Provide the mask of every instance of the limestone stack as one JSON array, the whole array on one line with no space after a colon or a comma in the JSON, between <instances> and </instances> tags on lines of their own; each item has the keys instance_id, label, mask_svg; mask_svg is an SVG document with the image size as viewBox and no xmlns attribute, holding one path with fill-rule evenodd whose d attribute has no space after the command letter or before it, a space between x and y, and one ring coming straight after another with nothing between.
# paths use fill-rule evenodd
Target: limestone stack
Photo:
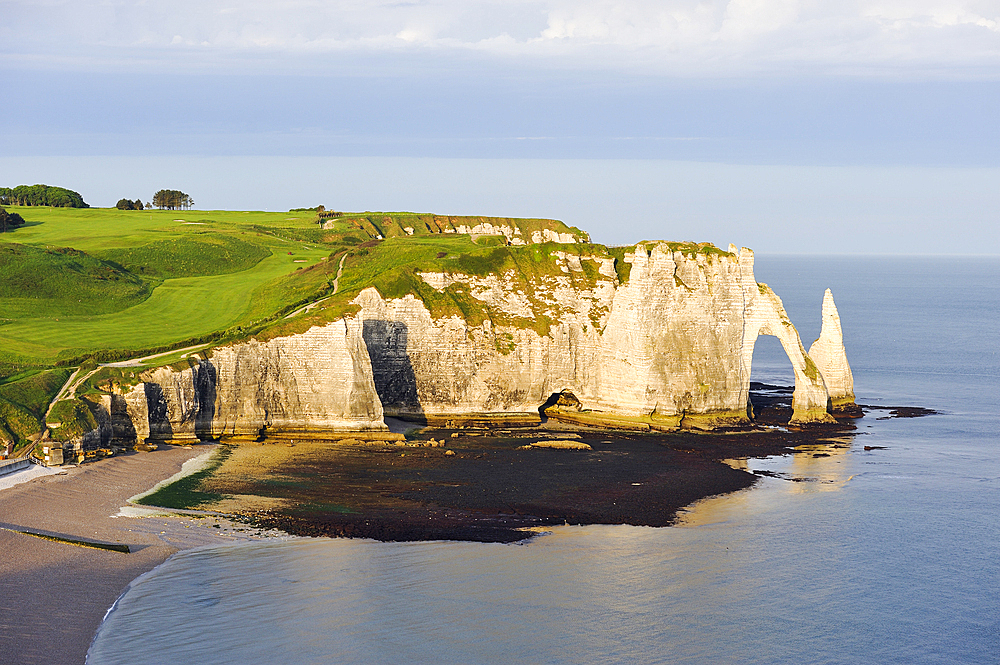
<instances>
[{"instance_id":1,"label":"limestone stack","mask_svg":"<svg viewBox=\"0 0 1000 665\"><path fill-rule=\"evenodd\" d=\"M825 380L834 412L856 412L853 377L846 355L840 318L831 290L827 289L824 296L822 311L822 325L820 337L810 346L809 355L816 364Z\"/></svg>"}]
</instances>

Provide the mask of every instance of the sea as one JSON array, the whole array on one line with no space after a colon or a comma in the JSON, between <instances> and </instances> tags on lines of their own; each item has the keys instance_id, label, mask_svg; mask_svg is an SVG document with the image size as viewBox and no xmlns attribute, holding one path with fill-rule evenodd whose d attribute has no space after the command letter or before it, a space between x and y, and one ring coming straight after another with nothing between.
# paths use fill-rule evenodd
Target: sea
<instances>
[{"instance_id":1,"label":"sea","mask_svg":"<svg viewBox=\"0 0 1000 665\"><path fill-rule=\"evenodd\" d=\"M266 663L1000 663L1000 257L757 256L756 276L779 293L807 348L820 332L822 295L830 287L839 309L859 403L876 406L919 406L938 413L918 418L887 418L889 411L870 410L847 446L813 446L790 455L730 462L767 474L751 489L700 501L685 510L678 525L666 528L564 525L518 545L447 542L383 543L365 540L305 539L204 548L179 553L132 584L103 621L87 656L90 665L174 663L231 664ZM760 338L754 357L753 381L791 386L791 366L774 338Z\"/></svg>"}]
</instances>

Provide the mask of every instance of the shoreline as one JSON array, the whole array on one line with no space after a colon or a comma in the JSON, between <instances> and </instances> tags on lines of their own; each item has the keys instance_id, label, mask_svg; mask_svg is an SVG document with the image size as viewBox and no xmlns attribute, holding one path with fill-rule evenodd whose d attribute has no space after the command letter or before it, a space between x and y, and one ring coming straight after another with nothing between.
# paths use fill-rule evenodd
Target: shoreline
<instances>
[{"instance_id":1,"label":"shoreline","mask_svg":"<svg viewBox=\"0 0 1000 665\"><path fill-rule=\"evenodd\" d=\"M592 450L524 448L526 431L458 433L426 428L418 436L424 441L443 436L447 447L424 447L412 440L412 447L344 446L270 443L241 446L248 451L279 451L287 462L293 452L298 462L279 466L282 486L293 487L296 474L327 476L343 486L340 495L325 497L326 513L307 503L281 514L274 506L242 511L232 502L225 511L208 505L194 511L128 504L202 467L217 443L181 447L161 445L156 451L105 459L17 485L0 492L0 527L32 529L63 537L127 543L131 553L86 549L0 529L0 580L5 592L0 605L0 663L82 663L102 621L130 584L180 551L207 546L305 536L373 538L380 541L449 540L508 542L527 539L549 526L566 523L666 526L676 523L683 508L699 500L752 487L761 477L723 463L724 459L783 455L832 437L854 437L853 419L838 424L808 429L650 435L577 430L576 439L589 442ZM348 497L361 497L360 510L346 509L336 503ZM385 460L396 475L393 484L385 484ZM534 428L527 435L536 438L546 430ZM549 436L574 435L560 428ZM315 453L322 449L336 453L331 457ZM254 468L258 475L275 469ZM546 483L561 490L548 493ZM220 482L215 473L206 483ZM551 474L570 473L561 480Z\"/></svg>"},{"instance_id":2,"label":"shoreline","mask_svg":"<svg viewBox=\"0 0 1000 665\"><path fill-rule=\"evenodd\" d=\"M0 556L0 660L1 664L83 663L95 633L109 610L133 580L157 567L176 552L197 547L268 539L258 531L219 517L172 515L167 518L164 511L148 510L143 517L120 515L129 498L142 492L179 471L184 463L214 448L214 444L202 444L188 448L161 446L157 451L113 457L39 477L0 490ZM74 545L64 540L94 541L127 545L130 553ZM33 531L65 539L59 542L18 532Z\"/></svg>"},{"instance_id":3,"label":"shoreline","mask_svg":"<svg viewBox=\"0 0 1000 665\"><path fill-rule=\"evenodd\" d=\"M373 538L382 541L442 540L510 543L532 537L535 530L559 524L622 524L657 527L672 526L683 508L699 500L750 488L760 477L722 462L726 459L790 454L796 446L815 445L821 440L852 435L854 425L840 424L797 431L781 430L715 433L634 434L619 432L532 428L478 436L450 430L426 429L409 446L290 445L280 440L239 447L202 487L205 493L239 497L204 507L230 513L245 523L301 536ZM550 447L546 440L567 438L585 448ZM421 446L421 441L444 441L446 447ZM268 481L259 482L254 472L266 468ZM272 479L280 469L280 484ZM259 500L266 494L271 504Z\"/></svg>"}]
</instances>

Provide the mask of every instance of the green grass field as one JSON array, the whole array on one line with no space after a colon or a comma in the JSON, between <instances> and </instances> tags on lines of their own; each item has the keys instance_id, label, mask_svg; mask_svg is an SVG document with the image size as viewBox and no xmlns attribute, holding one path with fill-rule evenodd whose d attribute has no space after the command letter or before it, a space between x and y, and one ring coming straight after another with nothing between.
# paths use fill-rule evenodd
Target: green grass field
<instances>
[{"instance_id":1,"label":"green grass field","mask_svg":"<svg viewBox=\"0 0 1000 665\"><path fill-rule=\"evenodd\" d=\"M66 209L10 207L28 220L26 226L0 237L0 360L15 358L26 364L50 365L61 358L79 356L103 349L146 350L252 323L281 310L286 290L297 300L308 296L290 276L327 258L331 247L286 240L287 230L309 231L318 227L311 219L282 213L237 213L225 211L121 211L114 209ZM269 295L260 303L254 292Z\"/></svg>"}]
</instances>

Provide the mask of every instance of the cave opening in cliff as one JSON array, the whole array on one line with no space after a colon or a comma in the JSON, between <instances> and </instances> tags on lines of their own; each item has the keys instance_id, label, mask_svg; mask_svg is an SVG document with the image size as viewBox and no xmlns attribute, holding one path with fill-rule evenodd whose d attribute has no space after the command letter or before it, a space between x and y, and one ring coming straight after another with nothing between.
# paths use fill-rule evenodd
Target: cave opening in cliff
<instances>
[{"instance_id":1,"label":"cave opening in cliff","mask_svg":"<svg viewBox=\"0 0 1000 665\"><path fill-rule=\"evenodd\" d=\"M581 411L582 405L578 398L569 390L564 390L553 394L538 408L538 411L542 422L546 422L548 418L548 410L560 411Z\"/></svg>"},{"instance_id":2,"label":"cave opening in cliff","mask_svg":"<svg viewBox=\"0 0 1000 665\"><path fill-rule=\"evenodd\" d=\"M755 342L751 368L750 385L750 399L755 421L765 423L786 424L792 416L792 399L795 383L794 371L789 358L777 337L770 335L759 335Z\"/></svg>"}]
</instances>

